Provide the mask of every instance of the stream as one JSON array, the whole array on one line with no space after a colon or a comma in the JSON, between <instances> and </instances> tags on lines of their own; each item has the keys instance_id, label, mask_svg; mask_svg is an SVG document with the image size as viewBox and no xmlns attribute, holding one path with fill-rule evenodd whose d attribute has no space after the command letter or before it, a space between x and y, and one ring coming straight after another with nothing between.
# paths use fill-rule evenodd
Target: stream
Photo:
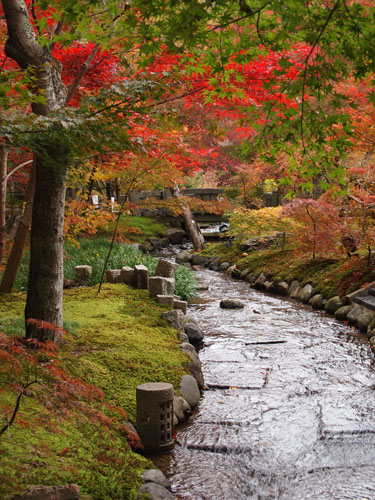
<instances>
[{"instance_id":1,"label":"stream","mask_svg":"<svg viewBox=\"0 0 375 500\"><path fill-rule=\"evenodd\" d=\"M204 270L197 272L197 279L209 285L209 290L200 293L199 303L192 305L189 310L205 333L204 347L200 352L205 382L209 389L205 391L193 418L183 427L177 428L179 444L169 456L158 459L157 464L168 474L175 498L194 500L309 500L375 500L375 379L373 355L366 338L348 326L321 312L316 312L300 303L254 291L247 283L233 280L225 274ZM244 309L236 310L220 309L219 304L222 298L240 299L245 305Z\"/></svg>"}]
</instances>

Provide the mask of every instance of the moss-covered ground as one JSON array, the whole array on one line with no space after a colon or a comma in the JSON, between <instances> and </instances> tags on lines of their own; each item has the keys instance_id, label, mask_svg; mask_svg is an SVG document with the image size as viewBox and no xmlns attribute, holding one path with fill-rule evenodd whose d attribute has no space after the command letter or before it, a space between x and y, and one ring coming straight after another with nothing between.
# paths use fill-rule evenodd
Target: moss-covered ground
<instances>
[{"instance_id":1,"label":"moss-covered ground","mask_svg":"<svg viewBox=\"0 0 375 500\"><path fill-rule=\"evenodd\" d=\"M100 406L111 404L125 410L130 421L135 421L135 388L140 383L159 381L169 382L178 388L187 359L178 346L177 332L160 318L163 308L148 298L146 291L134 290L122 284L115 285L105 284L99 296L95 288L83 288L66 291L64 297L64 309L65 325L70 334L70 340L60 348L60 358L63 366L70 377L77 376L86 382L97 386L104 391L105 397ZM136 498L140 474L152 464L140 455L131 451L123 433L118 430L108 431L107 427L87 420L77 407L73 415L66 416L64 411L51 413L39 389L35 388L30 395L22 399L18 421L0 436L0 499L4 498L28 484L60 484L75 483L80 485L83 498L94 500L132 500ZM24 293L0 296L0 330L9 334L22 333L23 323ZM0 410L7 405L13 409L15 396L0 379Z\"/></svg>"},{"instance_id":2,"label":"moss-covered ground","mask_svg":"<svg viewBox=\"0 0 375 500\"><path fill-rule=\"evenodd\" d=\"M167 226L162 219L158 218L145 217L128 215L121 215L118 226L118 233L126 237L129 241L139 243L145 243L148 238L163 238L166 234ZM115 226L115 222L110 222L106 228L102 228L98 231L98 235L112 235Z\"/></svg>"},{"instance_id":3,"label":"moss-covered ground","mask_svg":"<svg viewBox=\"0 0 375 500\"><path fill-rule=\"evenodd\" d=\"M311 283L314 287L314 293L321 293L327 298L337 295L344 295L358 289L364 284L375 280L375 266L373 262L367 265L367 255L350 258L340 256L336 258L318 257L314 259L308 256L296 253L294 249L287 249L284 253L279 245L263 250L255 251L248 253L241 251L236 243L225 243L209 244L202 254L211 257L218 257L220 262L227 261L235 265L242 271L246 269L258 274L262 272L273 281L285 281L290 282L298 279L302 284Z\"/></svg>"}]
</instances>

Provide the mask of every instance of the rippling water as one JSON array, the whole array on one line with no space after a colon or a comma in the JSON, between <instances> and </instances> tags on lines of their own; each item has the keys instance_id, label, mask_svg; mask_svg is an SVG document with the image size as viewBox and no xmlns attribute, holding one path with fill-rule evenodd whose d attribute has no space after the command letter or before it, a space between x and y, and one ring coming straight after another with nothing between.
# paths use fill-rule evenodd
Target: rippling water
<instances>
[{"instance_id":1,"label":"rippling water","mask_svg":"<svg viewBox=\"0 0 375 500\"><path fill-rule=\"evenodd\" d=\"M172 489L177 498L193 500L264 500L269 499L292 500L375 500L375 378L372 355L368 342L349 327L300 304L254 291L245 283L211 271L199 271L197 278L209 284L209 290L201 294L201 303L192 306L192 311L205 333L205 345L200 354L206 383L210 389L205 391L194 419L177 433L180 443L170 456L167 471L172 483ZM224 310L219 307L221 298L237 298L245 303L243 310Z\"/></svg>"}]
</instances>

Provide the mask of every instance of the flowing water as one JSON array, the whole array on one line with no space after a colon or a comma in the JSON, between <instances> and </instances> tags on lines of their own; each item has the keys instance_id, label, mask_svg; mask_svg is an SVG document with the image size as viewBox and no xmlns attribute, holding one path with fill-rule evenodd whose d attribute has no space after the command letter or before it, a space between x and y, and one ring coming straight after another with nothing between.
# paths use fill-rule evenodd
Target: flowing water
<instances>
[{"instance_id":1,"label":"flowing water","mask_svg":"<svg viewBox=\"0 0 375 500\"><path fill-rule=\"evenodd\" d=\"M206 383L209 389L205 391L194 417L178 434L179 445L172 452L165 467L172 484L172 490L178 499L205 500L308 500L375 500L375 376L372 355L368 341L349 327L322 313L314 312L307 306L254 291L247 284L212 271L198 271L197 278L209 285L209 290L201 293L199 303L192 306L191 311L205 333L205 344L200 353ZM219 307L221 298L239 298L246 306L240 310L226 310Z\"/></svg>"}]
</instances>

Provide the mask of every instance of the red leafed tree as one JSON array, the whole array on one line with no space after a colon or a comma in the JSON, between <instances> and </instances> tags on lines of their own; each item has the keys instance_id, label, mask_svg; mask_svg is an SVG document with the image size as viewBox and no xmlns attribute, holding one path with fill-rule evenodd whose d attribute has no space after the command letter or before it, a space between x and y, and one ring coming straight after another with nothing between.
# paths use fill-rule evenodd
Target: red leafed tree
<instances>
[{"instance_id":1,"label":"red leafed tree","mask_svg":"<svg viewBox=\"0 0 375 500\"><path fill-rule=\"evenodd\" d=\"M294 240L297 245L297 252L311 252L313 260L319 254L325 254L334 252L341 233L342 224L335 206L326 202L318 201L311 199L296 199L283 207L281 217L284 216L290 218L296 222L293 233Z\"/></svg>"}]
</instances>

